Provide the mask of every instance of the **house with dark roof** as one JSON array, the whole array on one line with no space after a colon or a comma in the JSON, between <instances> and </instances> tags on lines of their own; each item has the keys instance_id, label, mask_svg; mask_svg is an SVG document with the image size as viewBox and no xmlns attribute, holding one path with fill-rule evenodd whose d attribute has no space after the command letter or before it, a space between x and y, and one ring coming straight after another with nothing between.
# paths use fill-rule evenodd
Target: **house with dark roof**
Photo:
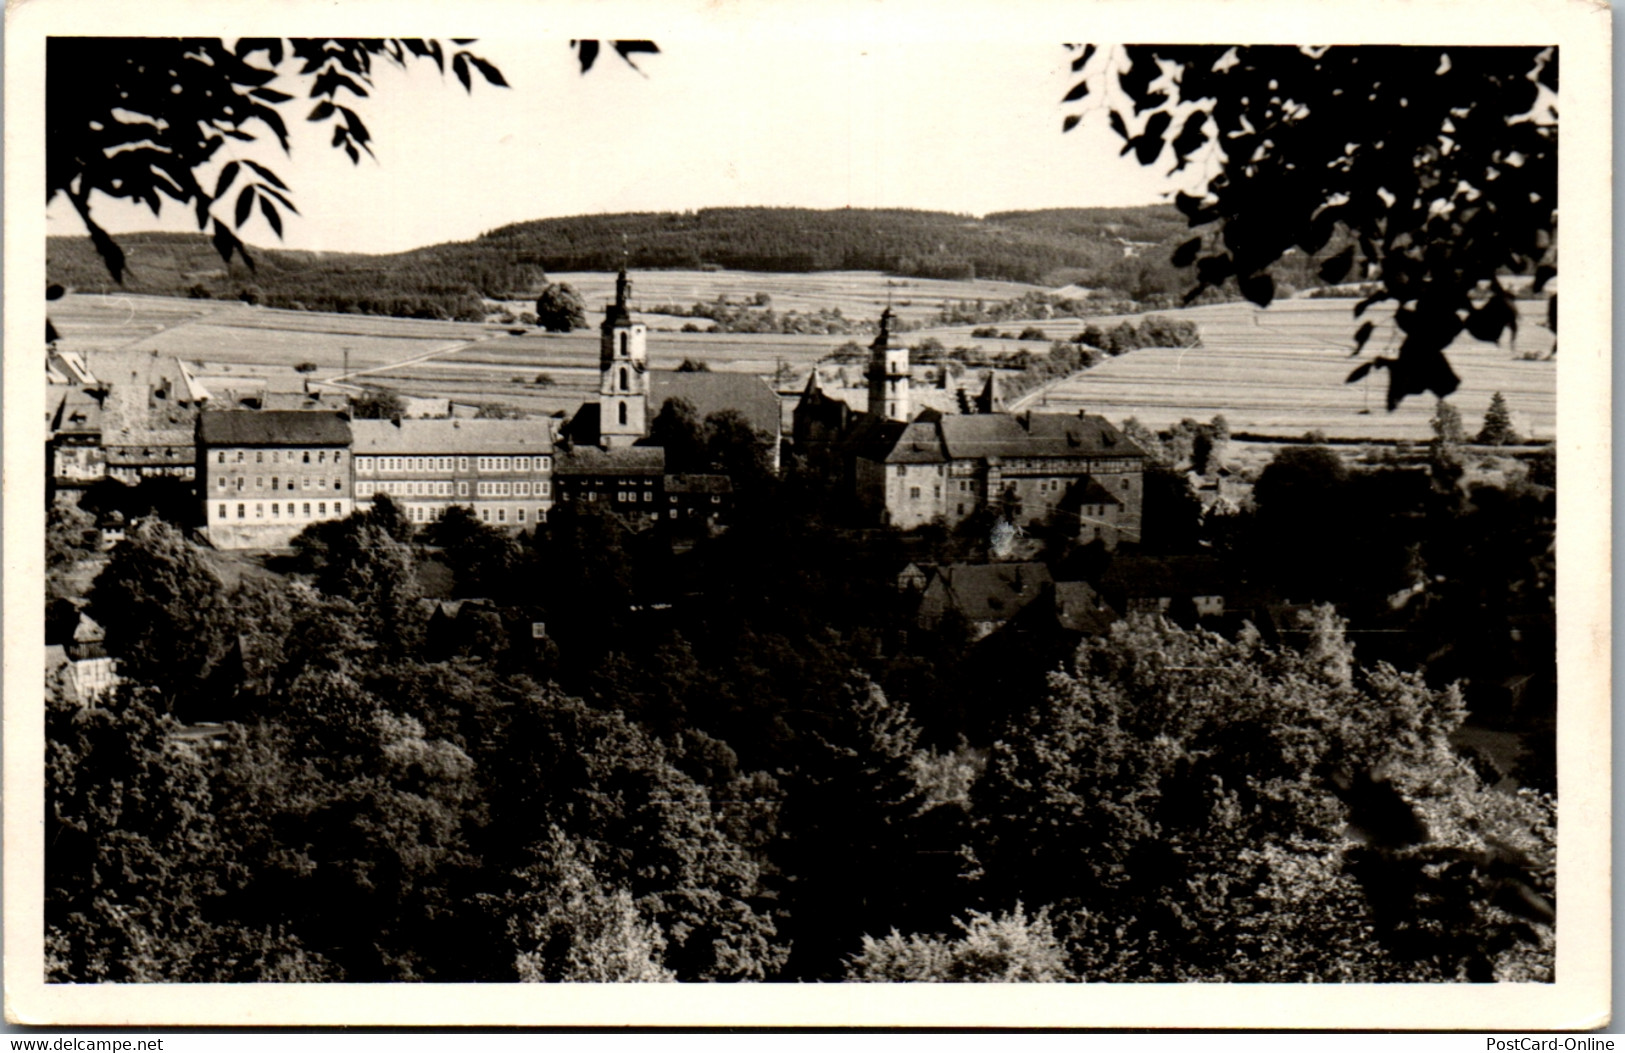
<instances>
[{"instance_id":1,"label":"house with dark roof","mask_svg":"<svg viewBox=\"0 0 1625 1053\"><path fill-rule=\"evenodd\" d=\"M631 519L652 523L659 519L665 506L665 451L659 447L639 446L613 448L561 444L554 456L553 479L556 498L560 503L575 502L601 503Z\"/></svg>"},{"instance_id":2,"label":"house with dark roof","mask_svg":"<svg viewBox=\"0 0 1625 1053\"><path fill-rule=\"evenodd\" d=\"M1106 601L1124 613L1168 613L1182 607L1200 617L1216 617L1226 614L1226 595L1233 589L1222 561L1215 557L1202 555L1169 556L1116 556L1098 581L1099 591Z\"/></svg>"},{"instance_id":3,"label":"house with dark roof","mask_svg":"<svg viewBox=\"0 0 1625 1053\"><path fill-rule=\"evenodd\" d=\"M945 564L933 568L920 598L915 620L924 628L934 628L950 615L962 619L970 628L975 639L981 639L1011 620L1035 601L1052 597L1052 579L1048 569L1042 562L1017 563Z\"/></svg>"},{"instance_id":4,"label":"house with dark roof","mask_svg":"<svg viewBox=\"0 0 1625 1053\"><path fill-rule=\"evenodd\" d=\"M525 529L544 522L554 502L552 424L547 419L394 419L351 421L354 494L358 509L370 508L376 495L384 493L401 506L410 521L421 524L435 520L451 505L467 506L483 522L500 528Z\"/></svg>"},{"instance_id":5,"label":"house with dark roof","mask_svg":"<svg viewBox=\"0 0 1625 1053\"><path fill-rule=\"evenodd\" d=\"M313 522L343 518L353 510L350 460L351 426L346 414L332 411L233 410L201 412L196 423L197 473L205 509L205 532L217 548L280 548Z\"/></svg>"}]
</instances>

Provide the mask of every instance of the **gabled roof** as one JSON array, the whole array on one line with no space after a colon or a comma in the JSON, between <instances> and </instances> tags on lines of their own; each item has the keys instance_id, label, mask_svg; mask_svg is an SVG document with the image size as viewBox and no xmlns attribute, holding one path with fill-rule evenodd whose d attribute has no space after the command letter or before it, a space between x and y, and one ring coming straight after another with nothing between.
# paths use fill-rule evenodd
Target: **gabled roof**
<instances>
[{"instance_id":1,"label":"gabled roof","mask_svg":"<svg viewBox=\"0 0 1625 1053\"><path fill-rule=\"evenodd\" d=\"M884 459L887 464L938 464L946 462L947 458L938 428L941 417L933 411L927 409L906 426Z\"/></svg>"},{"instance_id":2,"label":"gabled roof","mask_svg":"<svg viewBox=\"0 0 1625 1053\"><path fill-rule=\"evenodd\" d=\"M408 454L549 454L553 452L551 422L545 419L404 419L400 421L366 419L350 422L353 454L360 456Z\"/></svg>"},{"instance_id":3,"label":"gabled roof","mask_svg":"<svg viewBox=\"0 0 1625 1053\"><path fill-rule=\"evenodd\" d=\"M349 445L351 441L351 424L342 413L329 411L273 410L225 410L204 412L199 416L198 441L208 446L301 445Z\"/></svg>"},{"instance_id":4,"label":"gabled roof","mask_svg":"<svg viewBox=\"0 0 1625 1053\"><path fill-rule=\"evenodd\" d=\"M649 410L652 419L669 399L679 398L688 402L701 422L714 413L731 409L740 413L753 429L777 438L781 428L781 405L777 393L760 377L742 373L651 371Z\"/></svg>"},{"instance_id":5,"label":"gabled roof","mask_svg":"<svg viewBox=\"0 0 1625 1053\"><path fill-rule=\"evenodd\" d=\"M1144 453L1135 444L1103 418L1093 415L1027 414L1015 415L996 413L944 416L941 421L941 433L949 458L956 459L1052 458L1116 456L1143 457Z\"/></svg>"},{"instance_id":6,"label":"gabled roof","mask_svg":"<svg viewBox=\"0 0 1625 1053\"><path fill-rule=\"evenodd\" d=\"M1116 613L1088 583L1080 581L1055 582L1054 589L1055 612L1058 623L1067 630L1092 634L1102 634L1108 631L1112 623L1118 619Z\"/></svg>"},{"instance_id":7,"label":"gabled roof","mask_svg":"<svg viewBox=\"0 0 1625 1053\"><path fill-rule=\"evenodd\" d=\"M1122 505L1122 501L1092 476L1086 476L1070 485L1059 506L1066 509L1075 509L1083 505Z\"/></svg>"},{"instance_id":8,"label":"gabled roof","mask_svg":"<svg viewBox=\"0 0 1625 1053\"><path fill-rule=\"evenodd\" d=\"M926 587L921 606L922 617L938 617L952 609L971 622L1008 620L1040 596L1052 582L1048 569L1043 563L951 564L938 566Z\"/></svg>"}]
</instances>

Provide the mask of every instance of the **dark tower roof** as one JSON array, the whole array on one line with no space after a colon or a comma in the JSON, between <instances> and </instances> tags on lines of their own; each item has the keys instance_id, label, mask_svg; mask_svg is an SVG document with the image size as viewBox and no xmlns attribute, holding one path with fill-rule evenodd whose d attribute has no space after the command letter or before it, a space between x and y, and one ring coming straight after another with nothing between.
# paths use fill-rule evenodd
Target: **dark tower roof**
<instances>
[{"instance_id":1,"label":"dark tower roof","mask_svg":"<svg viewBox=\"0 0 1625 1053\"><path fill-rule=\"evenodd\" d=\"M623 263L617 275L615 304L606 305L604 325L606 329L621 325L630 324L630 314L628 305L631 283Z\"/></svg>"}]
</instances>

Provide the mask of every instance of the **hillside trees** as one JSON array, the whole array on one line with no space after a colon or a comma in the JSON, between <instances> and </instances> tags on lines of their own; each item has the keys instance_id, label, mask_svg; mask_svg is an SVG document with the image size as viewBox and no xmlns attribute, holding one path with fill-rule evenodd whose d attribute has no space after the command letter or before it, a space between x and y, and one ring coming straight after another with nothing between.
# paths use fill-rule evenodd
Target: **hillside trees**
<instances>
[{"instance_id":1,"label":"hillside trees","mask_svg":"<svg viewBox=\"0 0 1625 1053\"><path fill-rule=\"evenodd\" d=\"M108 653L119 660L122 675L156 690L162 711L187 707L203 691L207 677L231 645L236 629L225 586L195 547L176 529L163 522L146 522L115 548L107 565L94 581L87 611L105 630Z\"/></svg>"},{"instance_id":2,"label":"hillside trees","mask_svg":"<svg viewBox=\"0 0 1625 1053\"><path fill-rule=\"evenodd\" d=\"M981 893L990 902L1046 903L1068 945L1071 966L1084 980L1432 980L1528 977L1550 967L1551 801L1532 794L1510 797L1486 791L1447 741L1465 713L1455 690L1435 691L1389 668L1356 669L1338 623L1322 611L1299 651L1272 651L1247 636L1234 643L1154 619L1133 619L1081 650L1074 670L1052 674L1049 705L1023 718L992 748L986 775L972 790L978 818L977 855L987 870Z\"/></svg>"},{"instance_id":3,"label":"hillside trees","mask_svg":"<svg viewBox=\"0 0 1625 1053\"><path fill-rule=\"evenodd\" d=\"M1518 444L1520 438L1513 424L1511 414L1504 396L1499 392L1495 392L1487 409L1482 427L1476 438L1479 443L1496 445Z\"/></svg>"},{"instance_id":4,"label":"hillside trees","mask_svg":"<svg viewBox=\"0 0 1625 1053\"><path fill-rule=\"evenodd\" d=\"M1506 274L1532 274L1537 293L1555 274L1558 58L1556 48L1368 46L1131 46L1101 50L1092 45L1069 45L1079 53L1072 68L1083 75L1064 102L1104 93L1111 127L1143 166L1171 161L1175 172L1202 157L1216 162L1200 194L1178 194L1177 206L1200 232L1173 252L1174 264L1195 267L1196 292L1231 280L1252 301L1267 306L1277 293L1270 268L1295 248L1310 255L1343 244L1321 267L1321 280L1337 283L1352 273L1379 286L1353 309L1356 319L1374 302L1393 300L1403 340L1395 358L1375 357L1355 372L1389 371L1388 407L1424 390L1447 397L1459 383L1443 352L1461 332L1493 342L1517 322ZM1374 328L1367 321L1353 335L1362 349ZM1078 111L1065 116L1063 130L1072 130L1084 117Z\"/></svg>"}]
</instances>

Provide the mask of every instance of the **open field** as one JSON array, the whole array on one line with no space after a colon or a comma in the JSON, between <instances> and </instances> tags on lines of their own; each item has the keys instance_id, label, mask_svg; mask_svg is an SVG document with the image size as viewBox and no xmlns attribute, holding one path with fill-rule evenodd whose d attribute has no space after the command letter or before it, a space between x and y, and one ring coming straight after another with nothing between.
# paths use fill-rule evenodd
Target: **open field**
<instances>
[{"instance_id":1,"label":"open field","mask_svg":"<svg viewBox=\"0 0 1625 1053\"><path fill-rule=\"evenodd\" d=\"M1002 281L964 281L899 277L876 271L836 271L805 274L767 273L723 270L719 271L654 271L633 273L632 304L635 311L645 311L657 305L675 304L689 307L697 301L714 302L720 294L735 303L746 301L760 291L771 296L773 309L781 314L792 310L802 313L838 309L849 319L876 319L889 302L897 316L919 322L935 315L944 300L1007 300L1043 287ZM549 274L550 280L572 285L588 306L590 324L598 324L604 304L614 300L615 275L602 272L565 272ZM666 326L677 328L690 319L650 315L647 320L651 327ZM531 309L535 305L514 303L514 309ZM695 320L701 327L709 323L703 319Z\"/></svg>"},{"instance_id":2,"label":"open field","mask_svg":"<svg viewBox=\"0 0 1625 1053\"><path fill-rule=\"evenodd\" d=\"M1383 439L1429 439L1434 399L1428 395L1410 397L1392 414L1385 409L1387 374L1378 370L1353 386L1342 382L1353 366L1378 354L1392 355L1399 344L1390 309L1366 313L1378 326L1361 359L1353 359L1351 302L1332 300L1290 300L1262 310L1248 303L1220 304L1164 313L1190 319L1202 327L1203 347L1192 349L1143 349L1112 358L1050 390L1034 409L1064 413L1084 409L1116 421L1131 416L1159 429L1188 416L1204 420L1222 412L1233 430L1294 437L1316 429L1332 437ZM1518 354L1550 354L1554 336L1543 327L1544 303L1524 301L1515 350L1462 337L1446 353L1462 384L1452 398L1470 434L1476 431L1494 391L1504 393L1519 431L1529 437L1552 438L1556 425L1556 361L1523 361ZM1080 327L1074 319L1040 323L1052 338L1065 338ZM962 342L969 329L958 328L938 337L946 343ZM1115 324L1116 318L1097 320L1097 324Z\"/></svg>"},{"instance_id":3,"label":"open field","mask_svg":"<svg viewBox=\"0 0 1625 1053\"><path fill-rule=\"evenodd\" d=\"M50 306L65 349L148 347L207 363L290 367L305 360L317 363L316 380L340 375L346 350L357 380L387 386L409 394L512 403L532 413L570 412L596 389L597 332L513 334L504 326L271 310L234 303L131 296L70 295ZM1166 312L1198 322L1205 346L1195 349L1142 349L1112 359L1046 392L1033 408L1057 413L1085 409L1117 421L1133 416L1154 427L1224 413L1233 430L1288 437L1319 429L1334 438L1426 439L1433 399L1413 396L1391 415L1384 409L1385 373L1351 386L1342 381L1356 363L1398 346L1390 309L1367 312L1379 325L1362 359L1351 359L1353 320L1349 300L1285 300L1265 310L1239 302ZM1462 338L1448 353L1463 385L1453 399L1470 431L1476 430L1492 393L1503 392L1520 430L1533 437L1551 438L1555 430L1556 361L1523 361L1516 355L1548 355L1554 338L1542 324L1543 304L1525 301L1515 350ZM884 301L886 277L879 274L792 275L733 272L655 272L635 276L634 301L648 303L770 293L778 310L838 306L851 317L871 317ZM844 336L718 334L652 331L650 338L651 365L670 370L688 356L719 370L769 376L782 360L801 383L815 362L851 338ZM989 283L908 281L912 293L931 288L930 306L901 308L926 313L945 297L1016 295L1028 287ZM990 354L1046 344L970 338L971 325L920 330L909 339L935 336L949 347L974 343ZM613 293L611 275L562 275L600 307ZM1079 319L1034 319L1050 339L1065 339L1085 325ZM540 372L552 377L551 388L533 384ZM1001 331L1019 331L1023 322L1003 322ZM979 388L980 370L961 382ZM1109 326L1119 318L1090 320Z\"/></svg>"}]
</instances>

